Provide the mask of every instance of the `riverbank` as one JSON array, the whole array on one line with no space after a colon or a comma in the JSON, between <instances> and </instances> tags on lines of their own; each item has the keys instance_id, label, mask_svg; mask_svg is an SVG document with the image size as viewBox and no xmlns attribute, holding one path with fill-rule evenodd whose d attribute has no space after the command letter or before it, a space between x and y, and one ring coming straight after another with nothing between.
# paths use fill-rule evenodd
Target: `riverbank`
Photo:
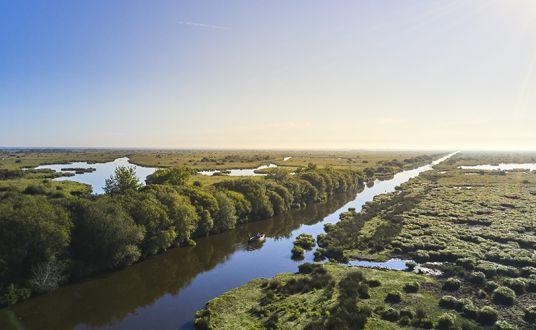
<instances>
[{"instance_id":1,"label":"riverbank","mask_svg":"<svg viewBox=\"0 0 536 330\"><path fill-rule=\"evenodd\" d=\"M536 212L536 177L533 172L525 171L506 172L489 171L467 176L468 171L458 168L471 157L459 155L401 186L396 192L379 196L359 213L347 213L340 222L326 227L326 233L317 237L323 256L344 261L363 257L370 260L384 260L390 258L412 259L419 263L429 262L439 272L433 277L440 289L431 290L435 300L431 307L435 312L429 316L432 325L439 328L450 322L452 327L503 329L531 329L535 326L536 276L536 229L533 216ZM286 322L291 312L279 308L280 304L304 298L302 292L282 298L265 314L249 314L256 324L266 324L280 318ZM364 328L405 328L407 320L402 320L403 305L396 305L393 314L399 314L381 326L376 323L378 318L385 319L383 312L377 313L373 308L365 323ZM212 319L220 324L246 316L239 311L238 316L227 316L215 309L220 303L213 299L199 315L201 327L205 321L212 327ZM329 315L301 313L296 328L311 328L316 323L326 326L330 321ZM257 308L263 304L264 293L257 291L257 295L249 296L248 301ZM307 311L320 303L305 299L301 308ZM331 311L336 305L332 299L324 308ZM287 281L292 278L299 279L300 274L287 275ZM377 273L381 271L364 269L361 272ZM413 327L424 328L420 323L411 323ZM395 271L386 271L395 274L402 274ZM414 302L417 307L422 302Z\"/></svg>"}]
</instances>

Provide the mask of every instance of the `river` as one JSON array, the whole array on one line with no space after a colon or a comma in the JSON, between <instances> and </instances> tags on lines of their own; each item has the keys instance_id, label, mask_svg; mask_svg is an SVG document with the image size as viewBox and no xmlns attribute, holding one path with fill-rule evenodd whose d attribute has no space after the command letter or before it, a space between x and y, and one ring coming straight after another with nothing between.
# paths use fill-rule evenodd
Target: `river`
<instances>
[{"instance_id":1,"label":"river","mask_svg":"<svg viewBox=\"0 0 536 330\"><path fill-rule=\"evenodd\" d=\"M340 213L352 207L359 211L366 202L370 201L377 195L394 191L396 187L451 156L451 154L428 165L396 174L392 179L379 181L355 195L339 195L322 204L312 205L300 210L293 210L277 217L240 226L235 230L197 240L197 246L189 248L177 248L121 270L68 285L48 294L42 295L11 307L0 310L0 329L191 329L195 311L202 308L207 301L231 289L242 285L255 278L270 277L282 272L295 272L299 263L313 260L312 252L307 252L304 261L291 260L290 253L295 237L302 233L321 234L325 224L338 222ZM265 242L252 245L247 243L249 233L264 232L267 238Z\"/></svg>"}]
</instances>

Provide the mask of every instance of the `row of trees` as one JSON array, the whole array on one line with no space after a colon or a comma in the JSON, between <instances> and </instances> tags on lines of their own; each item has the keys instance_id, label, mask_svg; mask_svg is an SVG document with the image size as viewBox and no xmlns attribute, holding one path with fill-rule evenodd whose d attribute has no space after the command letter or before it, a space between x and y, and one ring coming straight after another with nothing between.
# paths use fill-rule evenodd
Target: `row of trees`
<instances>
[{"instance_id":1,"label":"row of trees","mask_svg":"<svg viewBox=\"0 0 536 330\"><path fill-rule=\"evenodd\" d=\"M264 178L246 179L230 179L211 186L202 186L198 183L190 184L192 171L186 168L175 168L158 170L146 180L147 185L143 186L137 181L133 168L119 167L111 178L106 181L105 194L101 196L58 198L12 192L5 195L0 203L0 303L11 304L30 295L28 291L39 292L52 290L69 278L77 278L126 266L148 256L163 252L171 247L195 244L193 238L221 232L232 229L239 224L270 217L292 208L302 207L310 203L324 200L333 194L358 189L363 183L361 174L352 170L320 169L310 166L292 175L284 170L277 170Z\"/></svg>"}]
</instances>

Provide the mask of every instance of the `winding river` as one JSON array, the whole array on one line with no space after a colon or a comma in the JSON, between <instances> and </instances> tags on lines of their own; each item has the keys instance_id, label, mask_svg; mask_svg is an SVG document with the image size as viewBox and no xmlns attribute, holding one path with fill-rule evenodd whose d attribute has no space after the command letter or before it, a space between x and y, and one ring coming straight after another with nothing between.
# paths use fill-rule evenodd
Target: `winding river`
<instances>
[{"instance_id":1,"label":"winding river","mask_svg":"<svg viewBox=\"0 0 536 330\"><path fill-rule=\"evenodd\" d=\"M0 329L191 329L195 311L203 307L207 301L229 290L258 277L271 277L279 273L296 271L299 263L313 260L312 252L307 253L304 261L293 261L289 255L295 237L302 233L321 234L325 224L338 222L340 213L352 207L359 211L365 203L370 201L377 195L394 191L396 187L451 156L451 154L428 165L396 174L392 179L377 182L356 195L347 194L336 196L326 203L313 205L300 210L293 210L281 216L240 226L235 230L197 240L196 247L174 249L122 270L92 278L63 287L49 294L36 297L12 307L0 310ZM247 243L249 233L264 232L267 237L265 242L252 245Z\"/></svg>"}]
</instances>

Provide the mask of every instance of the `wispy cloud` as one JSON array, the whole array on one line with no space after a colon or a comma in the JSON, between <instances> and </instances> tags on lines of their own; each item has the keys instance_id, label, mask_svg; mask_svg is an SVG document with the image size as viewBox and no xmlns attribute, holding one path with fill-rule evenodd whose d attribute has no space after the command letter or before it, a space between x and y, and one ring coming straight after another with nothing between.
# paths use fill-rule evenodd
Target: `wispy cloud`
<instances>
[{"instance_id":1,"label":"wispy cloud","mask_svg":"<svg viewBox=\"0 0 536 330\"><path fill-rule=\"evenodd\" d=\"M225 30L229 30L230 28L226 26L217 25L201 23L197 22L185 21L179 21L178 23L181 25L189 26L192 27L210 29Z\"/></svg>"}]
</instances>

